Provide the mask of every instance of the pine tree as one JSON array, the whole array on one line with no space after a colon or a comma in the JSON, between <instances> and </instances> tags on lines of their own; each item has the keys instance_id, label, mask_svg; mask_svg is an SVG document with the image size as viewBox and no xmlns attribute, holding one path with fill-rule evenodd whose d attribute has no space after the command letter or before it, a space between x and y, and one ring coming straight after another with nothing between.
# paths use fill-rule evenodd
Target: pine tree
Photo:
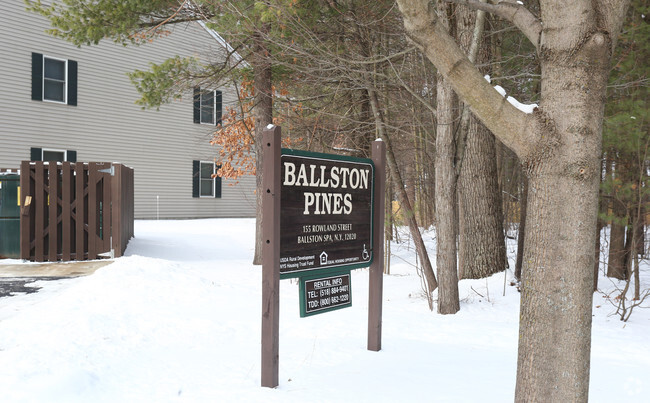
<instances>
[{"instance_id":1,"label":"pine tree","mask_svg":"<svg viewBox=\"0 0 650 403\"><path fill-rule=\"evenodd\" d=\"M616 52L610 81L605 123L603 133L603 150L609 173L604 179L601 188L604 199L601 203L610 209L604 209L602 219L611 222L607 275L620 279L629 279L634 269L633 265L634 255L644 255L645 223L645 208L650 200L650 195L648 171L650 152L650 111L648 105L650 67L647 62L650 57L650 25L647 20L650 7L647 0L637 0L632 2L620 40L620 45ZM639 290L636 290L635 297L639 298Z\"/></svg>"}]
</instances>

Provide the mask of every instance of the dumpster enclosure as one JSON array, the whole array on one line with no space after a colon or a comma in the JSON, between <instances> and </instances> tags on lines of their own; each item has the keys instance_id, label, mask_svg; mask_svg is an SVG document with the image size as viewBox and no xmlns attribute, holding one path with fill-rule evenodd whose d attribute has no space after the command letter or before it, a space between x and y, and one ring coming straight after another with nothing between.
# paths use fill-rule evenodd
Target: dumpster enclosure
<instances>
[{"instance_id":1,"label":"dumpster enclosure","mask_svg":"<svg viewBox=\"0 0 650 403\"><path fill-rule=\"evenodd\" d=\"M122 256L129 240L133 235L134 212L133 169L120 164L101 162L78 163L64 162L38 162L22 161L20 169L20 188L17 196L20 201L20 258L33 261L63 261L108 258Z\"/></svg>"}]
</instances>

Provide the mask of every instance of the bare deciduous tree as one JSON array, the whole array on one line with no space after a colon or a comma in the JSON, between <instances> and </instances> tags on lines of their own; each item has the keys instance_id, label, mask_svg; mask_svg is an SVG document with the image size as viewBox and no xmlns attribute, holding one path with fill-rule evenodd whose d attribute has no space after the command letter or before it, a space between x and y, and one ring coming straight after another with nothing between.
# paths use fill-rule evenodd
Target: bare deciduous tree
<instances>
[{"instance_id":1,"label":"bare deciduous tree","mask_svg":"<svg viewBox=\"0 0 650 403\"><path fill-rule=\"evenodd\" d=\"M454 1L497 14L513 23L536 48L542 75L540 106L532 113L525 113L515 107L491 87L439 22L439 17L428 0L398 0L407 34L449 81L458 95L499 139L516 153L524 165L529 184L526 244L522 281L516 401L588 401L594 246L597 209L603 110L611 57L629 2L608 0L566 2L557 0L540 0L540 16L533 14L520 4L508 2L493 4L476 1Z\"/></svg>"}]
</instances>

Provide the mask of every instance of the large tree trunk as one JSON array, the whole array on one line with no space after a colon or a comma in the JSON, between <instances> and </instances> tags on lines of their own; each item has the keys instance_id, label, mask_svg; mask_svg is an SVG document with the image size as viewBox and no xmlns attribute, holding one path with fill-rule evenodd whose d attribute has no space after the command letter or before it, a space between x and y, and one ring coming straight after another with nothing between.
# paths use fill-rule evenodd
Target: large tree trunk
<instances>
[{"instance_id":1,"label":"large tree trunk","mask_svg":"<svg viewBox=\"0 0 650 403\"><path fill-rule=\"evenodd\" d=\"M439 314L454 314L460 310L458 286L457 257L457 235L458 227L457 204L457 181L456 164L457 145L455 139L455 135L457 124L457 109L458 101L451 86L442 75L438 73L437 78L436 140L435 167L435 191L437 252L436 263L439 284L437 305ZM437 10L440 16L440 21L446 32L455 32L455 24L451 23L454 15L453 6L445 3L438 3Z\"/></svg>"},{"instance_id":2,"label":"large tree trunk","mask_svg":"<svg viewBox=\"0 0 650 403\"><path fill-rule=\"evenodd\" d=\"M255 103L253 111L255 127L256 178L256 222L255 249L253 261L253 265L262 265L262 259L262 178L263 174L262 167L262 133L265 127L272 122L272 86L271 65L268 56L268 51L263 39L258 35L254 38L255 44L255 57L252 63L253 67L254 81L254 93ZM264 34L268 34L269 28L268 24L264 24L260 29Z\"/></svg>"},{"instance_id":3,"label":"large tree trunk","mask_svg":"<svg viewBox=\"0 0 650 403\"><path fill-rule=\"evenodd\" d=\"M567 167L566 161L559 157L529 170L528 211L526 229L526 245L522 274L518 364L516 398L517 402L542 401L587 401L590 360L591 311L593 283L593 247L595 239L597 181L568 178L560 172L550 175L551 171L558 171L553 165Z\"/></svg>"},{"instance_id":4,"label":"large tree trunk","mask_svg":"<svg viewBox=\"0 0 650 403\"><path fill-rule=\"evenodd\" d=\"M537 128L539 143L522 159L529 179L528 206L521 301L516 401L588 401L589 384L594 252L598 206L598 190L601 174L600 165L603 115L612 39L604 33L575 26L585 13L596 19L591 3L573 4L561 13L551 6L542 7L544 25L543 40L554 48L542 46L541 57L542 75L540 109L550 125ZM548 142L549 137L557 140Z\"/></svg>"},{"instance_id":5,"label":"large tree trunk","mask_svg":"<svg viewBox=\"0 0 650 403\"><path fill-rule=\"evenodd\" d=\"M462 263L459 270L460 278L483 278L504 270L506 266L506 254L503 224L502 201L498 192L497 170L495 155L494 139L491 133L472 116L466 145L465 155L458 184L459 192L459 258Z\"/></svg>"},{"instance_id":6,"label":"large tree trunk","mask_svg":"<svg viewBox=\"0 0 650 403\"><path fill-rule=\"evenodd\" d=\"M436 264L439 284L438 295L438 313L445 314L453 314L460 311L458 286L456 241L457 235L456 198L456 172L454 163L456 151L454 141L454 108L456 101L452 89L443 77L439 75L437 86L437 123L435 169L435 195L437 251Z\"/></svg>"},{"instance_id":7,"label":"large tree trunk","mask_svg":"<svg viewBox=\"0 0 650 403\"><path fill-rule=\"evenodd\" d=\"M463 117L461 121L461 132L466 131L465 142L456 146L465 150L455 164L461 168L458 177L459 235L458 239L459 271L459 278L484 278L503 270L507 267L503 219L502 200L500 196L497 172L495 140L493 135L471 112L463 110ZM489 40L483 39L482 28L485 18L476 18L474 12L465 7L457 7L458 40L462 49L468 53L470 60L476 59L479 64L489 64L490 52Z\"/></svg>"},{"instance_id":8,"label":"large tree trunk","mask_svg":"<svg viewBox=\"0 0 650 403\"><path fill-rule=\"evenodd\" d=\"M622 24L628 2L599 0L570 2L555 0L540 0L541 15L539 19L524 7L511 2L491 3L470 2L477 7L488 9L513 22L537 49L541 67L542 82L540 107L529 115L517 110L491 88L450 37L427 0L397 0L408 34L453 86L455 91L494 134L520 157L529 178L528 206L520 314L519 346L515 400L519 402L542 401L565 402L584 402L588 401L594 252L604 102L611 54Z\"/></svg>"}]
</instances>

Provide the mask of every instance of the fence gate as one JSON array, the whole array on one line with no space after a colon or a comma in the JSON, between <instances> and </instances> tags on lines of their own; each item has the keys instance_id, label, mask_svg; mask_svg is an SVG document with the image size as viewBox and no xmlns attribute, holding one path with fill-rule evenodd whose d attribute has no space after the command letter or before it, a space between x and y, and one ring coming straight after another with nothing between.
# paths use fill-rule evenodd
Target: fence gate
<instances>
[{"instance_id":1,"label":"fence gate","mask_svg":"<svg viewBox=\"0 0 650 403\"><path fill-rule=\"evenodd\" d=\"M95 259L99 257L112 257L115 253L113 246L112 235L115 230L121 234L120 225L123 220L113 221L111 215L116 212L120 216L120 208L123 204L124 195L119 194L123 186L115 186L114 175L118 166L118 185L123 177L123 170L130 174L130 197L125 197L132 202L132 170L124 166L98 162L82 163L56 163L23 161L21 165L21 258L36 261L78 260ZM111 203L117 189L118 203ZM124 249L118 247L117 256L121 255ZM129 220L133 220L132 209ZM118 228L113 228L115 221ZM127 239L133 235L132 230ZM127 244L120 239L119 243Z\"/></svg>"},{"instance_id":2,"label":"fence gate","mask_svg":"<svg viewBox=\"0 0 650 403\"><path fill-rule=\"evenodd\" d=\"M19 186L19 174L15 170L9 170L0 168L0 259L7 258L20 258L19 230L20 216L19 198L18 194Z\"/></svg>"}]
</instances>

